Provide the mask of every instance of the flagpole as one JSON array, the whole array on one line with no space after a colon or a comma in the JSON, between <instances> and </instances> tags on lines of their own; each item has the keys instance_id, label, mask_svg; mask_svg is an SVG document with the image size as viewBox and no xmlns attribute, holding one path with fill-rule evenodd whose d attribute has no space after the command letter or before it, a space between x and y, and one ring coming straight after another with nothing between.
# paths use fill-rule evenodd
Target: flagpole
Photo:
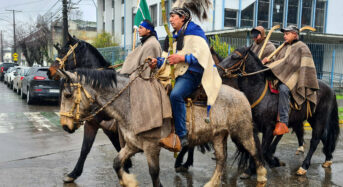
<instances>
[{"instance_id":1,"label":"flagpole","mask_svg":"<svg viewBox=\"0 0 343 187\"><path fill-rule=\"evenodd\" d=\"M137 28L135 26L134 31L133 37L133 41L132 52L135 48L136 40L137 31ZM138 13L138 8L140 1L141 0L137 0L137 11Z\"/></svg>"}]
</instances>

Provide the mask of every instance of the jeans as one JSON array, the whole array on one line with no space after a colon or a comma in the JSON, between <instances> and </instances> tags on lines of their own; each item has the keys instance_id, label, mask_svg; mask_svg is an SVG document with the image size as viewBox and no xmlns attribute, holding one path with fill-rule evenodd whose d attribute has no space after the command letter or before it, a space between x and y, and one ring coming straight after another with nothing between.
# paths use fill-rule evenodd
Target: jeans
<instances>
[{"instance_id":1,"label":"jeans","mask_svg":"<svg viewBox=\"0 0 343 187\"><path fill-rule=\"evenodd\" d=\"M288 126L289 117L290 101L290 91L288 87L284 84L283 83L279 85L279 97L278 110L280 118L280 122L284 123Z\"/></svg>"},{"instance_id":2,"label":"jeans","mask_svg":"<svg viewBox=\"0 0 343 187\"><path fill-rule=\"evenodd\" d=\"M192 94L197 88L201 82L202 74L194 72L188 71L185 74L176 78L175 85L172 91L171 90L170 98L172 109L175 127L176 134L181 138L185 137L187 135L186 120L186 108L184 99Z\"/></svg>"}]
</instances>

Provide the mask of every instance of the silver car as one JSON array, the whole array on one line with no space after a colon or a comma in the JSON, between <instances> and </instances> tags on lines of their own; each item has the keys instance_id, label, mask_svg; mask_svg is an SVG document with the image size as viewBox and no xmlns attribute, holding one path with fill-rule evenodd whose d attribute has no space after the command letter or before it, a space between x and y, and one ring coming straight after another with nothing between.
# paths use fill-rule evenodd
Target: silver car
<instances>
[{"instance_id":1,"label":"silver car","mask_svg":"<svg viewBox=\"0 0 343 187\"><path fill-rule=\"evenodd\" d=\"M27 75L28 71L31 68L29 67L21 67L16 74L15 78L13 80L13 91L15 91L18 93L16 94L21 94L21 87L23 78Z\"/></svg>"}]
</instances>

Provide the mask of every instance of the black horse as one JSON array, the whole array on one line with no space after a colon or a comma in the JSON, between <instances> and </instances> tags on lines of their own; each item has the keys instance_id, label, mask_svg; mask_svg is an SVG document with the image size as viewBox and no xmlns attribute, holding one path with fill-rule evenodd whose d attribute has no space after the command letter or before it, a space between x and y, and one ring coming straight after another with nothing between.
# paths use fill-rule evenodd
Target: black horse
<instances>
[{"instance_id":1,"label":"black horse","mask_svg":"<svg viewBox=\"0 0 343 187\"><path fill-rule=\"evenodd\" d=\"M78 39L71 37L68 33L67 41L66 45L61 48L55 45L55 46L58 51L58 58L63 59L69 52L69 56L65 57L64 69L69 71L74 70L77 68L108 68L111 64L105 60L98 50L88 43ZM109 139L117 151L119 152L121 148L119 141L119 137L118 132L116 128L112 129L105 128L101 123L113 123L113 121L105 121L107 120L99 115L90 121L84 122L84 134L82 146L80 156L72 172L71 172L64 178L64 182L72 182L78 178L82 173L85 161L87 156L91 149L97 133L100 127ZM60 61L56 60L50 67L48 73L49 78L57 80L60 78L55 74L56 70L60 68ZM126 170L132 166L130 159L126 164L125 167ZM111 125L114 127L117 125ZM110 124L106 126L110 126Z\"/></svg>"},{"instance_id":2,"label":"black horse","mask_svg":"<svg viewBox=\"0 0 343 187\"><path fill-rule=\"evenodd\" d=\"M298 175L304 175L309 167L312 156L318 145L321 139L323 146L323 152L326 158L323 167L330 167L333 158L332 154L335 149L339 134L338 110L336 98L334 91L326 84L320 80L318 80L319 88L317 95L317 104L315 110L310 117L309 115L307 120L310 124L312 128L312 137L310 143L310 148L302 165L297 172ZM273 131L275 126L278 107L278 95L273 94L269 91L267 91L266 95L258 105L252 109L253 119L255 127L258 131L263 133L262 142L262 148L264 157L270 167L274 167L284 165L279 160L279 159L273 156L277 145L282 136L276 136L274 140ZM219 65L220 66L225 69L233 67L235 64L242 68L237 68L237 72L231 72L237 75L242 72L251 73L260 71L266 69L259 59L250 49L250 47L244 47L236 50L237 52L223 60ZM271 70L248 76L239 76L235 78L238 84L239 89L245 94L251 104L257 100L263 92L267 78L272 75ZM300 110L291 110L289 122L289 127L296 131L302 132L298 129L303 129L303 122L307 117L306 104L303 104ZM219 68L220 74L224 76L225 72L221 69ZM250 172L253 169L251 165Z\"/></svg>"}]
</instances>

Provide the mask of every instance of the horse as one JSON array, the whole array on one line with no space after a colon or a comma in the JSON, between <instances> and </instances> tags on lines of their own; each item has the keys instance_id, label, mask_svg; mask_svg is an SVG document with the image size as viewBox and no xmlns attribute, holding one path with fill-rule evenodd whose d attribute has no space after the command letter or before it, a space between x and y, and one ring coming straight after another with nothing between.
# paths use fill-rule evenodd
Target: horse
<instances>
[{"instance_id":1,"label":"horse","mask_svg":"<svg viewBox=\"0 0 343 187\"><path fill-rule=\"evenodd\" d=\"M336 98L334 91L326 84L322 81L318 79L319 89L317 92L317 104L312 116L307 116L307 109L305 104L302 105L300 110L291 109L289 117L289 127L295 129L303 129L303 121L307 119L312 128L312 136L309 150L301 166L297 171L297 175L305 175L310 166L312 156L321 140L323 144L323 152L325 155L325 162L321 165L325 168L331 166L333 157L332 155L335 149L340 131L338 119L338 110ZM238 83L239 88L247 97L250 103L257 101L264 89L267 77L272 75L271 71L261 63L260 59L250 50L250 47L244 47L236 50L234 54L224 59L219 65L219 71L222 76L227 75L224 71L231 70L231 80L233 75ZM284 165L278 158L273 156L277 145L282 136L276 136L273 142L273 130L275 126L278 109L278 95L272 93L268 90L260 103L252 109L253 119L257 129L263 133L262 144L263 155L270 167L280 166ZM252 174L253 166L251 166L250 171L246 171L248 175ZM297 132L301 130L295 130L299 140L299 135ZM245 76L250 74L250 76Z\"/></svg>"},{"instance_id":2,"label":"horse","mask_svg":"<svg viewBox=\"0 0 343 187\"><path fill-rule=\"evenodd\" d=\"M127 174L123 168L125 161L138 152L144 152L148 162L150 176L151 176L153 187L162 186L159 177L159 155L160 151L159 140L169 134L171 126L171 119L165 119L162 126L136 135L131 125L134 119L131 118L129 95L128 88L131 82L128 76L117 74L113 71L109 70L101 70L79 69L74 73L61 70L57 71L69 82L69 86L62 91L61 110L61 114L73 110L74 102L79 102L79 112L81 121L90 119L101 111L107 118L116 120L119 129L125 141L125 145L120 151L113 161L113 167L120 181L120 184L124 186L136 186L137 182L132 174ZM211 119L209 124L204 120L207 115L206 107L194 106L193 110L194 118L193 135L189 135L189 141L191 146L202 144L209 142L213 144L216 160L216 168L210 180L205 186L215 186L219 184L226 161L227 153L227 139L229 134L232 140L237 146L239 166L243 166L247 164L250 155L257 166L257 182L266 182L266 170L264 166L258 139L253 132L252 117L249 103L243 93L228 86L223 85L220 91L217 99L211 110L210 115ZM66 116L61 115L61 124L67 132L74 132L78 127L80 122L75 119L75 112L73 116Z\"/></svg>"},{"instance_id":3,"label":"horse","mask_svg":"<svg viewBox=\"0 0 343 187\"><path fill-rule=\"evenodd\" d=\"M54 45L58 52L58 56L57 60L52 63L49 69L47 74L50 79L59 80L60 78L56 72L58 69L62 68L66 70L73 70L76 68L108 68L111 64L105 60L98 50L88 43L71 36L68 33L66 45L61 48L58 45ZM100 115L92 120L85 122L84 127L84 132L83 141L79 158L72 172L68 173L63 179L64 182L69 183L74 181L80 176L81 176L86 158L91 149L98 131L100 127L109 139L117 151L119 152L121 148L120 146L118 132L116 128L115 120L107 120ZM130 159L125 166L126 171L132 166ZM63 89L63 81L61 85L61 89ZM103 128L107 126L112 128Z\"/></svg>"}]
</instances>

